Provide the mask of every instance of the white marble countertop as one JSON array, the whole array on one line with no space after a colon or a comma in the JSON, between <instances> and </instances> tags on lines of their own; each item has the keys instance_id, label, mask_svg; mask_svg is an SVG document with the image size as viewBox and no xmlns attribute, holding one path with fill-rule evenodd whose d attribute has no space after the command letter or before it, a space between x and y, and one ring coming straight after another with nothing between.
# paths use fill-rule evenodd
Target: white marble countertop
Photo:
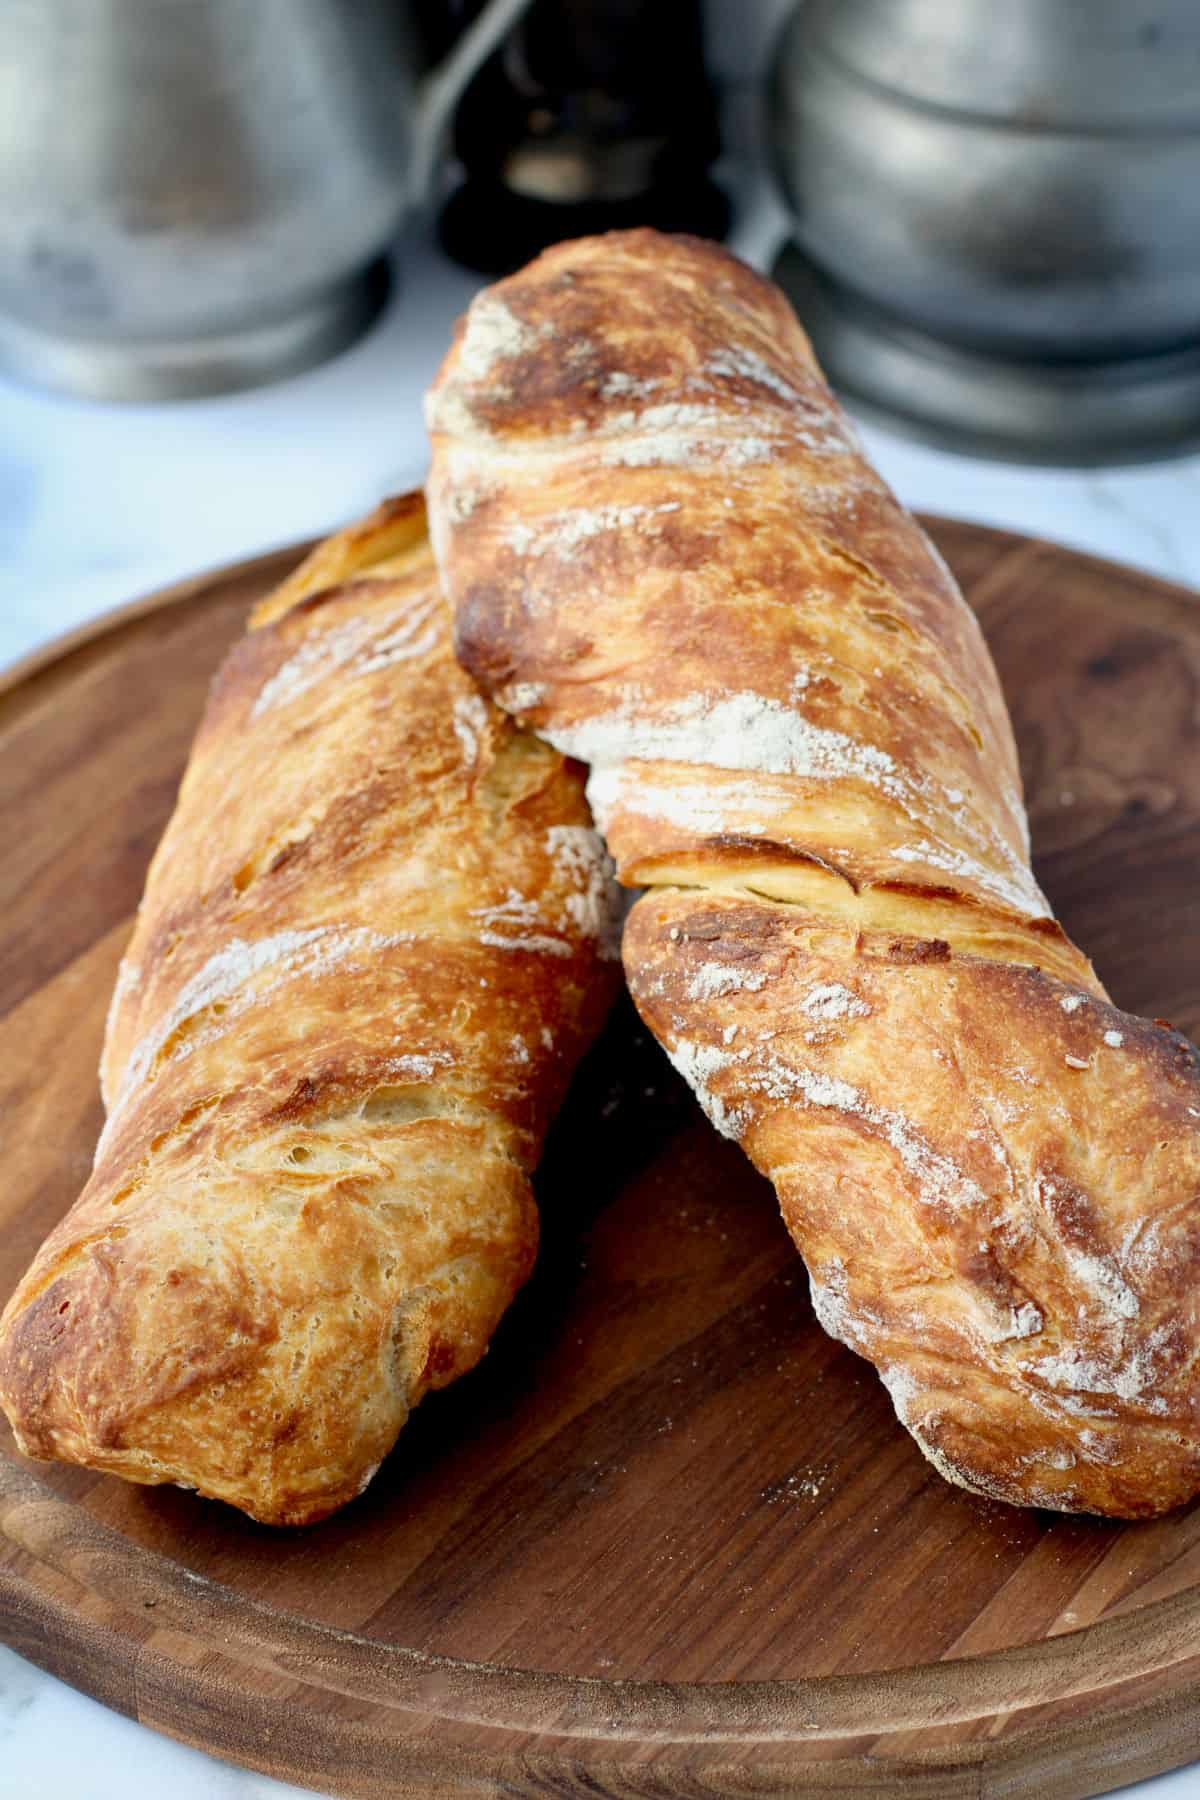
<instances>
[{"instance_id":1,"label":"white marble countertop","mask_svg":"<svg viewBox=\"0 0 1200 1800\"><path fill-rule=\"evenodd\" d=\"M255 393L163 407L102 407L48 397L0 383L0 665L110 606L196 571L327 529L370 507L383 493L419 483L426 463L418 401L447 341L448 325L478 284L440 258L419 229L404 250L402 279L384 317L361 344L318 371ZM1200 587L1200 458L1101 472L1036 470L950 456L867 425L862 433L877 464L908 505L1043 535ZM0 1647L0 1798L18 1800L71 1794L78 1800L128 1800L129 1795L170 1793L173 1800L237 1800L296 1792L175 1745L97 1705ZM1147 1800L1200 1800L1200 1766L1132 1789ZM771 232L761 219L743 231L738 247L760 260Z\"/></svg>"}]
</instances>

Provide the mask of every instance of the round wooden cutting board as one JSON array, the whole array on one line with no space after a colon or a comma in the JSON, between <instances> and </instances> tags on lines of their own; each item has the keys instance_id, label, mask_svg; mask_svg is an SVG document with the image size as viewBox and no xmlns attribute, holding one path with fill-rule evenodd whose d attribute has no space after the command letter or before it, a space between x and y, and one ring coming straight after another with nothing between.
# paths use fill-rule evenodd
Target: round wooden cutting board
<instances>
[{"instance_id":1,"label":"round wooden cutting board","mask_svg":"<svg viewBox=\"0 0 1200 1800\"><path fill-rule=\"evenodd\" d=\"M1200 1508L1138 1526L1010 1509L948 1487L901 1429L871 1368L821 1333L769 1188L708 1125L625 1006L581 1071L538 1178L545 1236L538 1269L476 1374L422 1406L367 1495L324 1526L275 1534L194 1495L23 1462L0 1420L0 1632L23 1654L153 1727L237 1761L345 1796L473 1793L690 1796L868 1792L934 1796L1089 1796L1200 1755ZM108 995L154 844L166 820L211 673L255 600L297 559L284 551L140 603L23 665L0 687L0 1145L0 1301L85 1180L101 1117L95 1072ZM983 619L1015 718L1042 882L1121 1006L1200 1029L1200 604L1184 591L1040 542L939 520L932 529Z\"/></svg>"}]
</instances>

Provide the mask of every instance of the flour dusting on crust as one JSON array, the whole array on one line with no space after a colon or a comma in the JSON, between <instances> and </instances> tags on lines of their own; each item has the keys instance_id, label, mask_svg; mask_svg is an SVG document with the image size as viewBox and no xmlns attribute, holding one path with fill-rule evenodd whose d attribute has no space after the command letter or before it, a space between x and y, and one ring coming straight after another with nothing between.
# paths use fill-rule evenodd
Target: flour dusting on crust
<instances>
[{"instance_id":1,"label":"flour dusting on crust","mask_svg":"<svg viewBox=\"0 0 1200 1800\"><path fill-rule=\"evenodd\" d=\"M514 359L524 353L537 342L540 333L524 324L497 295L485 293L475 299L468 311L465 331L458 353L459 372L470 382L489 381L497 363Z\"/></svg>"},{"instance_id":2,"label":"flour dusting on crust","mask_svg":"<svg viewBox=\"0 0 1200 1800\"><path fill-rule=\"evenodd\" d=\"M735 964L710 963L699 966L689 974L685 984L685 992L691 1000L704 1000L722 997L737 992L758 992L764 988L768 979L765 972L741 968Z\"/></svg>"},{"instance_id":3,"label":"flour dusting on crust","mask_svg":"<svg viewBox=\"0 0 1200 1800\"><path fill-rule=\"evenodd\" d=\"M478 763L482 741L487 729L489 715L487 705L478 694L462 695L455 700L452 717L453 727L461 748L464 765L472 770Z\"/></svg>"},{"instance_id":4,"label":"flour dusting on crust","mask_svg":"<svg viewBox=\"0 0 1200 1800\"><path fill-rule=\"evenodd\" d=\"M689 1081L702 1108L724 1136L743 1137L753 1115L752 1100L794 1104L834 1111L889 1143L913 1181L922 1204L956 1213L968 1210L986 1211L986 1197L980 1186L949 1157L933 1147L908 1117L873 1103L863 1092L841 1078L809 1067L787 1064L759 1042L738 1048L704 1045L682 1036L666 1048L673 1063ZM732 1094L745 1096L743 1104L733 1104L713 1090L713 1078L728 1075Z\"/></svg>"},{"instance_id":5,"label":"flour dusting on crust","mask_svg":"<svg viewBox=\"0 0 1200 1800\"><path fill-rule=\"evenodd\" d=\"M796 706L748 690L695 694L662 705L635 683L623 689L615 706L570 723L551 717L538 730L559 750L591 765L588 794L602 829L619 798L650 812L650 794L664 802L664 817L699 831L720 803L721 788L680 800L663 782L644 788L631 763L674 763L771 777L796 776L823 781L852 780L878 790L913 816L928 816L939 798L932 778L910 773L880 746L811 721ZM1045 903L1027 867L996 832L986 832L960 805L955 820L970 836L986 836L988 849L1006 862L1007 875L950 848L940 848L925 839L897 853L900 861L921 861L968 877L1021 913L1044 916ZM746 787L733 799L754 806L767 798ZM687 818L690 799L696 798L694 821ZM739 819L737 829L754 830Z\"/></svg>"},{"instance_id":6,"label":"flour dusting on crust","mask_svg":"<svg viewBox=\"0 0 1200 1800\"><path fill-rule=\"evenodd\" d=\"M674 501L654 505L634 504L566 509L538 528L517 521L508 528L507 542L519 555L535 558L548 555L567 556L588 540L606 534L628 530L654 518L680 511L680 502Z\"/></svg>"},{"instance_id":7,"label":"flour dusting on crust","mask_svg":"<svg viewBox=\"0 0 1200 1800\"><path fill-rule=\"evenodd\" d=\"M365 928L327 925L298 930L285 930L255 941L235 938L212 955L180 991L170 1010L143 1036L131 1054L123 1076L114 1111L150 1073L159 1054L182 1025L198 1015L220 1007L220 1030L224 1030L234 1017L275 990L282 981L301 978L312 979L361 958L365 961L396 945L410 941L409 934L385 934ZM187 1054L197 1046L193 1037L179 1047L177 1054Z\"/></svg>"},{"instance_id":8,"label":"flour dusting on crust","mask_svg":"<svg viewBox=\"0 0 1200 1800\"><path fill-rule=\"evenodd\" d=\"M565 958L572 955L572 945L566 938L551 935L543 927L546 923L541 905L536 900L522 896L514 889L510 889L506 900L490 907L473 910L472 916L480 921L479 941L486 946L507 950L545 954Z\"/></svg>"},{"instance_id":9,"label":"flour dusting on crust","mask_svg":"<svg viewBox=\"0 0 1200 1800\"><path fill-rule=\"evenodd\" d=\"M839 982L817 984L801 997L800 1009L807 1017L822 1021L828 1021L869 1016L872 1009L859 995Z\"/></svg>"},{"instance_id":10,"label":"flour dusting on crust","mask_svg":"<svg viewBox=\"0 0 1200 1800\"><path fill-rule=\"evenodd\" d=\"M624 909L623 896L614 879L612 862L601 837L594 829L580 825L558 825L547 828L546 841L559 876L578 890L568 895L565 904L567 916L579 934L598 943L601 956L607 960L619 959Z\"/></svg>"},{"instance_id":11,"label":"flour dusting on crust","mask_svg":"<svg viewBox=\"0 0 1200 1800\"><path fill-rule=\"evenodd\" d=\"M303 640L292 656L264 683L249 714L252 722L273 708L291 704L336 672L344 681L372 673L394 664L426 657L439 645L444 628L440 598L435 594L423 594L416 602L381 615L368 612Z\"/></svg>"}]
</instances>

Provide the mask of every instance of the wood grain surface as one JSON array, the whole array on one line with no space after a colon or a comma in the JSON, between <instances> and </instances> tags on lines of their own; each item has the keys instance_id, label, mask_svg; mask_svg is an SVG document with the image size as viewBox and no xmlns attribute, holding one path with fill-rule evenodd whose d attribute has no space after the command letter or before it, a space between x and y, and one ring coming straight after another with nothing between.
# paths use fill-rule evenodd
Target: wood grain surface
<instances>
[{"instance_id":1,"label":"wood grain surface","mask_svg":"<svg viewBox=\"0 0 1200 1800\"><path fill-rule=\"evenodd\" d=\"M1087 1796L1200 1755L1200 1508L1142 1526L1016 1511L946 1486L899 1427L873 1371L821 1332L769 1189L705 1121L625 1006L581 1071L538 1178L545 1236L538 1271L474 1376L422 1406L366 1496L311 1531L274 1533L217 1504L21 1460L0 1421L0 1634L31 1659L157 1729L228 1758L344 1796L449 1794ZM297 559L284 551L144 601L24 663L0 685L0 1145L0 1302L85 1179L101 1117L95 1069L111 981L212 673L252 603ZM983 619L1015 719L1042 883L1121 1005L1200 1031L1200 604L1184 591L1051 545L937 520L932 530Z\"/></svg>"}]
</instances>

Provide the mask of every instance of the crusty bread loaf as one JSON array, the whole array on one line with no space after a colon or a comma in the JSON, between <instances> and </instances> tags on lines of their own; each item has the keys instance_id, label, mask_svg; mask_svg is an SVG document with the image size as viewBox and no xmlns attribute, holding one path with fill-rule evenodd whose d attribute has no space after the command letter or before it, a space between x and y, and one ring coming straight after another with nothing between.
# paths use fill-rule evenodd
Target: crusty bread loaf
<instances>
[{"instance_id":1,"label":"crusty bread loaf","mask_svg":"<svg viewBox=\"0 0 1200 1800\"><path fill-rule=\"evenodd\" d=\"M1054 920L1030 870L1017 762L1003 699L977 624L936 552L864 459L783 296L715 245L632 232L560 246L475 301L431 394L431 529L466 666L510 712L592 768L589 792L624 881L649 888L626 924L623 959L637 1005L712 1117L775 1183L787 1224L807 1261L821 1323L878 1365L904 1424L949 1479L1007 1501L1128 1515L1153 1514L1187 1499L1200 1483L1197 1256L1200 1252L1200 1078L1195 1050L1175 1032L1121 1014Z\"/></svg>"},{"instance_id":2,"label":"crusty bread loaf","mask_svg":"<svg viewBox=\"0 0 1200 1800\"><path fill-rule=\"evenodd\" d=\"M109 1117L85 1193L44 1245L0 1321L0 1399L27 1454L79 1462L142 1482L190 1485L272 1524L302 1524L327 1514L362 1490L422 1394L471 1368L534 1260L537 1220L528 1177L577 1057L601 1022L616 979L613 890L575 769L484 701L455 663L418 495L406 497L323 545L260 612L219 673L114 993L102 1071Z\"/></svg>"}]
</instances>

